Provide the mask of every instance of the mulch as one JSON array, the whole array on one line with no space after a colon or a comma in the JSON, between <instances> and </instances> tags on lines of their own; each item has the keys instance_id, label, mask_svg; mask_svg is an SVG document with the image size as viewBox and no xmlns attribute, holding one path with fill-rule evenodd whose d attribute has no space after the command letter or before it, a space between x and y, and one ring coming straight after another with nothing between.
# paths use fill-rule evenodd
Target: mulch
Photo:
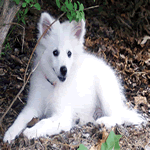
<instances>
[{"instance_id":1,"label":"mulch","mask_svg":"<svg viewBox=\"0 0 150 150\"><path fill-rule=\"evenodd\" d=\"M57 135L49 136L46 138L42 138L29 140L21 134L20 136L13 141L10 145L2 141L4 133L13 122L26 103L30 82L28 82L25 88L8 112L0 126L0 149L5 150L10 149L14 150L19 149L19 150L34 149L43 149L55 150L59 149L64 150L77 150L81 143L85 145L90 150L100 150L101 144L105 141L111 130L112 130L117 134L121 134L122 136L119 143L121 150L150 150L150 119L149 121L150 113L150 40L146 40L145 35L149 35L144 28L141 27L139 33L135 30L134 15L131 21L128 13L121 13L119 20L124 20L126 24L122 21L115 24L111 24L113 19L105 18L107 11L105 12L99 13L98 9L94 9L91 11L86 11L86 26L85 47L86 51L103 58L105 61L115 69L119 78L121 79L125 89L125 93L128 101L127 105L137 109L148 121L147 125L143 125L139 128L133 125L129 126L122 125L120 126L117 125L111 129L107 129L102 125L95 126L91 123L81 126L77 125L67 132L62 132ZM23 85L23 80L26 67L33 49L36 43L37 33L37 23L41 12L46 11L57 17L62 13L57 10L57 7L54 7L47 3L43 6L41 11L37 11L33 9L30 10L27 15L25 29L24 48L22 51L22 43L23 31L21 27L17 26L10 35L7 41L3 46L3 52L5 53L0 60L0 117L4 114ZM147 5L144 5L142 10L147 12ZM30 73L32 64L31 62L27 75ZM117 2L111 1L117 7ZM132 30L126 25L128 23L132 28ZM84 6L90 6L90 4L85 4L84 0ZM111 7L108 3L105 7ZM117 13L117 15L119 14L120 8ZM145 40L144 44L140 43ZM120 22L122 26L118 26ZM65 20L65 17L60 20ZM18 20L16 17L14 21ZM136 8L135 15L137 10ZM130 23L127 21L130 20Z\"/></svg>"}]
</instances>

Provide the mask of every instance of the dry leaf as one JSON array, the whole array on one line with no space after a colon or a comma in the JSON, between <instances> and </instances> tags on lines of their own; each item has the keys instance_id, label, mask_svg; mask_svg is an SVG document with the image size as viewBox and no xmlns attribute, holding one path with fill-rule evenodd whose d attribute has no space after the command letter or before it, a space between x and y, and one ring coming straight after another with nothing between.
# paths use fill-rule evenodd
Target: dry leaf
<instances>
[{"instance_id":1,"label":"dry leaf","mask_svg":"<svg viewBox=\"0 0 150 150\"><path fill-rule=\"evenodd\" d=\"M147 100L146 97L141 96L138 96L134 97L135 106L134 109L137 109L138 105L142 103L145 104L147 104Z\"/></svg>"},{"instance_id":2,"label":"dry leaf","mask_svg":"<svg viewBox=\"0 0 150 150\"><path fill-rule=\"evenodd\" d=\"M32 120L27 124L27 128L28 126L29 128L33 126L38 122L39 122L39 118L32 118Z\"/></svg>"},{"instance_id":3,"label":"dry leaf","mask_svg":"<svg viewBox=\"0 0 150 150\"><path fill-rule=\"evenodd\" d=\"M107 130L103 130L102 135L102 139L99 139L96 145L91 147L91 149L89 150L100 150L101 148L102 143L105 143L108 136L109 135L108 132L105 131Z\"/></svg>"},{"instance_id":4,"label":"dry leaf","mask_svg":"<svg viewBox=\"0 0 150 150\"><path fill-rule=\"evenodd\" d=\"M149 38L150 40L150 36L145 36L142 41L141 44L142 45L146 43Z\"/></svg>"}]
</instances>

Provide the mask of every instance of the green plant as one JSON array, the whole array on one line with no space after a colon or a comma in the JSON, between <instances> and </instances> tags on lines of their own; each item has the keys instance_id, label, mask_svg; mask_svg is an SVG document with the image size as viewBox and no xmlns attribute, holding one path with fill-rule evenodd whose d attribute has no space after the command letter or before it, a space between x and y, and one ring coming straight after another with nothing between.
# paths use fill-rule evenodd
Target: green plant
<instances>
[{"instance_id":1,"label":"green plant","mask_svg":"<svg viewBox=\"0 0 150 150\"><path fill-rule=\"evenodd\" d=\"M3 56L6 54L3 52L1 52L0 56L4 55Z\"/></svg>"},{"instance_id":2,"label":"green plant","mask_svg":"<svg viewBox=\"0 0 150 150\"><path fill-rule=\"evenodd\" d=\"M123 136L119 135L114 135L116 134L112 131L111 131L105 143L102 144L101 149L102 150L112 150L114 147L114 150L120 150L119 141L119 139Z\"/></svg>"},{"instance_id":3,"label":"green plant","mask_svg":"<svg viewBox=\"0 0 150 150\"><path fill-rule=\"evenodd\" d=\"M36 0L24 0L26 1L22 3L22 7L28 7L26 6L34 7L38 10L42 9L41 8L39 2L38 4Z\"/></svg>"},{"instance_id":4,"label":"green plant","mask_svg":"<svg viewBox=\"0 0 150 150\"><path fill-rule=\"evenodd\" d=\"M1 52L0 55L1 56L6 54L7 49L8 49L12 50L11 49L9 42L7 40L7 44L6 42L4 52Z\"/></svg>"},{"instance_id":5,"label":"green plant","mask_svg":"<svg viewBox=\"0 0 150 150\"><path fill-rule=\"evenodd\" d=\"M9 42L7 42L5 46L5 52L7 48L10 49L11 49Z\"/></svg>"},{"instance_id":6,"label":"green plant","mask_svg":"<svg viewBox=\"0 0 150 150\"><path fill-rule=\"evenodd\" d=\"M82 144L80 144L78 149L76 150L89 150Z\"/></svg>"},{"instance_id":7,"label":"green plant","mask_svg":"<svg viewBox=\"0 0 150 150\"><path fill-rule=\"evenodd\" d=\"M18 20L18 22L22 21L25 25L25 18L28 11L28 7L34 7L38 10L42 9L41 8L39 3L37 3L37 0L23 0L22 7L26 9L24 11L20 10L19 10L17 14ZM13 0L17 3L15 4L19 4L20 0Z\"/></svg>"},{"instance_id":8,"label":"green plant","mask_svg":"<svg viewBox=\"0 0 150 150\"><path fill-rule=\"evenodd\" d=\"M123 136L121 135L114 135L116 134L112 131L111 131L105 143L102 143L101 150L113 150L111 149L116 150L120 150L119 141L119 139ZM76 150L89 150L82 144L80 144L78 149Z\"/></svg>"},{"instance_id":9,"label":"green plant","mask_svg":"<svg viewBox=\"0 0 150 150\"><path fill-rule=\"evenodd\" d=\"M83 18L85 21L84 12L84 8L83 4L78 1L77 0L77 4L76 2L72 3L71 0L65 0L65 2L62 2L62 0L56 0L56 6L57 4L58 8L62 9L60 10L67 13L66 14L68 18L70 21L71 22L73 20L77 21L77 22L82 20Z\"/></svg>"},{"instance_id":10,"label":"green plant","mask_svg":"<svg viewBox=\"0 0 150 150\"><path fill-rule=\"evenodd\" d=\"M22 10L24 11L20 10L17 12L18 24L20 21L23 22L25 24L26 24L25 21L25 19L26 15L27 17L28 7L34 7L38 10L42 9L41 8L39 3L37 3L37 0L22 0L23 1L22 6L22 7L26 9ZM7 48L11 49L10 46L10 45L7 41L8 38L14 29L15 29L16 25L15 25L8 34L3 44L5 44L6 42L5 48L5 52ZM17 5L19 4L21 0L13 0ZM0 55L4 55L5 53L6 52L0 54Z\"/></svg>"},{"instance_id":11,"label":"green plant","mask_svg":"<svg viewBox=\"0 0 150 150\"><path fill-rule=\"evenodd\" d=\"M24 11L20 10L19 10L17 14L18 20L18 22L22 21L25 25L26 24L25 21L25 17L28 15L26 15L28 11L28 9L27 7Z\"/></svg>"}]
</instances>

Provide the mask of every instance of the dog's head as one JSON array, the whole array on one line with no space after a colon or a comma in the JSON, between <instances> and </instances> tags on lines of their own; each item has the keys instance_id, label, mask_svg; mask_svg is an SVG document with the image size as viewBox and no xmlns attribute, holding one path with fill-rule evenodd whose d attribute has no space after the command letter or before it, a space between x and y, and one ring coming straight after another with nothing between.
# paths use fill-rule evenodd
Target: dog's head
<instances>
[{"instance_id":1,"label":"dog's head","mask_svg":"<svg viewBox=\"0 0 150 150\"><path fill-rule=\"evenodd\" d=\"M47 60L47 62L51 67L61 82L65 81L65 80L68 75L74 61L74 58L81 53L82 53L83 49L83 45L85 32L85 23L82 19L82 21L77 23L78 22L72 21L71 23L68 21L61 23L58 21L56 21L44 35L40 42L45 48L45 52L43 52L47 54L42 56L45 58L41 58ZM48 27L49 26L56 20L48 14L44 12L41 15L40 21L38 25L39 33L39 37L45 32Z\"/></svg>"}]
</instances>

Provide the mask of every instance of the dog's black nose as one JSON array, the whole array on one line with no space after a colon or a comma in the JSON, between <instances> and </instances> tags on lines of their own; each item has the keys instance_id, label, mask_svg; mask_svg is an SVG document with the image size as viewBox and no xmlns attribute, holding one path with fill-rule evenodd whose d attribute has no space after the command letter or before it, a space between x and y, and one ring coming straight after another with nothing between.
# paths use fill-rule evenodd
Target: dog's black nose
<instances>
[{"instance_id":1,"label":"dog's black nose","mask_svg":"<svg viewBox=\"0 0 150 150\"><path fill-rule=\"evenodd\" d=\"M66 75L67 71L67 70L66 66L62 66L60 69L61 74L64 76Z\"/></svg>"}]
</instances>

